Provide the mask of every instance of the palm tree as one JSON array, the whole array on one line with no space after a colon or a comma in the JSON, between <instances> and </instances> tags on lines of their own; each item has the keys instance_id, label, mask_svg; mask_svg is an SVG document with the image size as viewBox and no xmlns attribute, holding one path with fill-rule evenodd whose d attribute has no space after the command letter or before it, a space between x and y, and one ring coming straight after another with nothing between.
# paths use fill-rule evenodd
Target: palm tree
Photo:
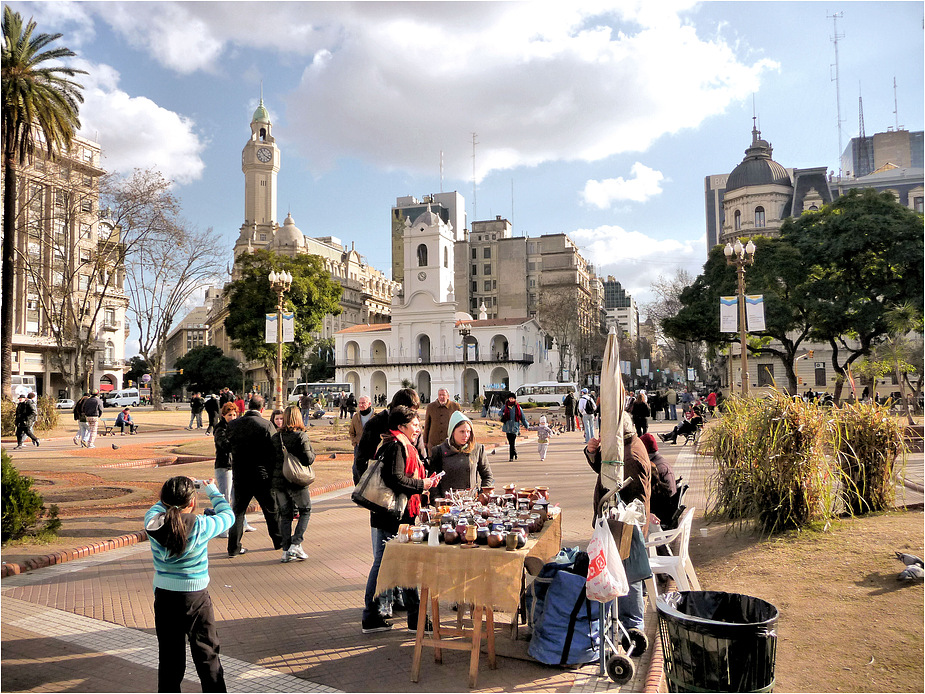
<instances>
[{"instance_id":1,"label":"palm tree","mask_svg":"<svg viewBox=\"0 0 925 694\"><path fill-rule=\"evenodd\" d=\"M31 19L24 25L22 16L5 5L2 23L3 42L2 53L2 127L3 165L2 314L0 321L2 336L0 343L1 397L10 398L12 355L14 267L17 185L17 168L27 161L42 135L48 157L67 151L80 124L78 116L82 85L67 79L85 71L59 65L47 66L49 62L77 55L67 48L46 48L63 35L42 33L32 36L37 24Z\"/></svg>"}]
</instances>

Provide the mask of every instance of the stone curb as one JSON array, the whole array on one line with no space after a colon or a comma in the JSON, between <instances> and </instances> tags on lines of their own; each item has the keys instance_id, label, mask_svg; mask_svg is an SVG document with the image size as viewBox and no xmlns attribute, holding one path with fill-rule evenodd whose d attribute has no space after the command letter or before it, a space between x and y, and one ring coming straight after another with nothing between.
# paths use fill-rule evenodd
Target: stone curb
<instances>
[{"instance_id":1,"label":"stone curb","mask_svg":"<svg viewBox=\"0 0 925 694\"><path fill-rule=\"evenodd\" d=\"M21 574L25 572L58 564L110 550L130 546L147 540L147 531L141 530L115 538L94 543L74 549L56 552L27 559L20 564L14 563L4 563L0 572L0 578ZM355 486L351 479L311 488L312 497ZM253 511L257 509L256 504L252 504L247 511Z\"/></svg>"}]
</instances>

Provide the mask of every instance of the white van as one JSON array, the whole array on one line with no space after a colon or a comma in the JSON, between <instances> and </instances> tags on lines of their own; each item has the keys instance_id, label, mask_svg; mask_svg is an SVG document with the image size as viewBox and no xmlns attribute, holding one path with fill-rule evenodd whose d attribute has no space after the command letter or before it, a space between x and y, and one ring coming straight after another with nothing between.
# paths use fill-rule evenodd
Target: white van
<instances>
[{"instance_id":1,"label":"white van","mask_svg":"<svg viewBox=\"0 0 925 694\"><path fill-rule=\"evenodd\" d=\"M11 377L11 393L14 400L20 395L28 396L29 393L36 392L36 377L33 375L23 375L13 374Z\"/></svg>"},{"instance_id":2,"label":"white van","mask_svg":"<svg viewBox=\"0 0 925 694\"><path fill-rule=\"evenodd\" d=\"M105 396L104 403L104 407L121 407L130 406L134 407L139 405L140 400L139 393L137 388L133 388L117 391L111 391Z\"/></svg>"}]
</instances>

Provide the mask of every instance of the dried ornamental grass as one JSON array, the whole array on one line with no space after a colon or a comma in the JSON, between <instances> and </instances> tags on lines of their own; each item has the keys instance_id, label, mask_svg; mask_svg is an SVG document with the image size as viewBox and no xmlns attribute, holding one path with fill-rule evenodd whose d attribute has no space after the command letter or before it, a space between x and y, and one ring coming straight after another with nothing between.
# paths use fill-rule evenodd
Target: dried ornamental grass
<instances>
[{"instance_id":1,"label":"dried ornamental grass","mask_svg":"<svg viewBox=\"0 0 925 694\"><path fill-rule=\"evenodd\" d=\"M832 445L843 476L842 485L842 498L846 508L854 514L860 514L892 508L895 497L895 475L901 472L901 468L906 448L903 437L903 425L894 417L890 416L888 407L873 404L857 403L843 406L834 413Z\"/></svg>"},{"instance_id":2,"label":"dried ornamental grass","mask_svg":"<svg viewBox=\"0 0 925 694\"><path fill-rule=\"evenodd\" d=\"M774 390L768 397L756 399L731 398L723 416L711 429L708 440L716 465L710 511L723 518L736 521L754 520L763 531L771 533L828 521L833 517L836 498L837 472L825 455L826 425L823 414L816 406Z\"/></svg>"}]
</instances>

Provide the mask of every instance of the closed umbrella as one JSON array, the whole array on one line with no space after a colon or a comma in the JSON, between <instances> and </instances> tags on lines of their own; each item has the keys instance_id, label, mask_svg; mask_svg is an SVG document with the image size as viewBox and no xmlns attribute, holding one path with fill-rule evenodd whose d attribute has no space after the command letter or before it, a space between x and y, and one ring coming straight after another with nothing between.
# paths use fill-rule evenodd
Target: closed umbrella
<instances>
[{"instance_id":1,"label":"closed umbrella","mask_svg":"<svg viewBox=\"0 0 925 694\"><path fill-rule=\"evenodd\" d=\"M600 430L602 463L601 470L601 482L606 487L608 492L620 489L623 483L624 464L623 421L626 393L620 368L620 357L619 344L615 327L611 327L607 337L603 358L601 374L601 398L600 402L601 422Z\"/></svg>"}]
</instances>

